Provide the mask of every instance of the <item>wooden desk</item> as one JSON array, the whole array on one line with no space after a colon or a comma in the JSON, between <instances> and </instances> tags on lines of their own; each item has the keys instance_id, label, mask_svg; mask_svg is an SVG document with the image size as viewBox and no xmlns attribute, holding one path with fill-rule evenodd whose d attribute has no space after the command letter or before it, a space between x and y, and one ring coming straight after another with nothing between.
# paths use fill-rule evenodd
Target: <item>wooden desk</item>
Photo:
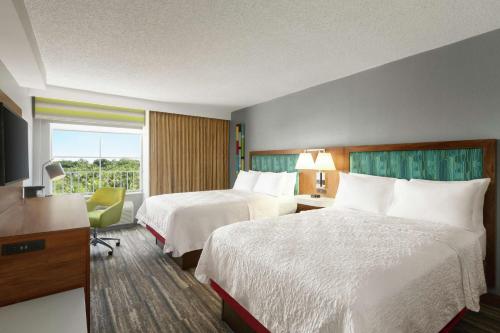
<instances>
[{"instance_id":1,"label":"wooden desk","mask_svg":"<svg viewBox=\"0 0 500 333\"><path fill-rule=\"evenodd\" d=\"M31 299L77 288L84 288L87 318L87 327L89 327L90 313L89 309L90 301L89 297L90 269L89 239L90 227L85 202L83 196L74 194L40 198L25 199L12 206L0 214L0 244L2 251L0 258L0 306L3 306ZM37 247L43 242L43 248L22 253L7 254L8 250L5 244L19 244L17 248L25 246L29 241L39 241Z\"/></svg>"}]
</instances>

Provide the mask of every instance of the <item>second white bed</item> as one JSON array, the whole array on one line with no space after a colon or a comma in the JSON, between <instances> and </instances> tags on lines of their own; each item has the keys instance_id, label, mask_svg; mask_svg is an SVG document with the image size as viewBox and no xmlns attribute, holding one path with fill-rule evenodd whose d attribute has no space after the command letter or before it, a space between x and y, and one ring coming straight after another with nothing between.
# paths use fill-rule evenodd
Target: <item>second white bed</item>
<instances>
[{"instance_id":1,"label":"second white bed","mask_svg":"<svg viewBox=\"0 0 500 333\"><path fill-rule=\"evenodd\" d=\"M152 229L165 239L164 253L171 253L175 257L179 257L188 252L201 249L209 236L215 229L236 222L288 214L296 212L296 202L293 196L282 196L276 197L265 194L231 189L225 190L178 193L154 196L146 199L138 211L137 216L139 223Z\"/></svg>"}]
</instances>

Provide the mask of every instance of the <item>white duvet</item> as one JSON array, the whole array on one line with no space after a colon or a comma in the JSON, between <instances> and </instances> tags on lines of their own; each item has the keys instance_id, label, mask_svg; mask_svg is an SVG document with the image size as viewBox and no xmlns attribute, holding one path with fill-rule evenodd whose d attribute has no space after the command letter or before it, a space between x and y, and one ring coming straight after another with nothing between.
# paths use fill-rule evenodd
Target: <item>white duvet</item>
<instances>
[{"instance_id":1,"label":"white duvet","mask_svg":"<svg viewBox=\"0 0 500 333\"><path fill-rule=\"evenodd\" d=\"M214 280L266 327L273 332L438 332L464 307L475 311L479 311L479 296L486 292L480 244L476 234L449 226L380 216L356 211L338 210L332 208L313 211L276 218L233 224L216 230L207 240L195 273L196 277L204 283Z\"/></svg>"},{"instance_id":2,"label":"white duvet","mask_svg":"<svg viewBox=\"0 0 500 333\"><path fill-rule=\"evenodd\" d=\"M180 256L187 252L202 249L205 242L209 236L216 228L240 221L269 217L278 216L280 212L280 199L272 196L245 191L232 190L190 192L159 195L147 198L137 212L137 218L140 224L150 226L166 240L163 250L166 254L172 252L172 256Z\"/></svg>"}]
</instances>

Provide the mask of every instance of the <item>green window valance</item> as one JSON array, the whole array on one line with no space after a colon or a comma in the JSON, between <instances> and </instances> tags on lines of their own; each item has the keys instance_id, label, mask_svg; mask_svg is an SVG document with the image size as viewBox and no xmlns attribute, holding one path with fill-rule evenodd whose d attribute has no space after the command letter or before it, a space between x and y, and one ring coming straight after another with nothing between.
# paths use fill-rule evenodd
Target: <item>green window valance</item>
<instances>
[{"instance_id":1,"label":"green window valance","mask_svg":"<svg viewBox=\"0 0 500 333\"><path fill-rule=\"evenodd\" d=\"M145 110L132 108L111 106L84 102L71 101L67 100L39 97L34 97L33 100L34 117L38 119L46 119L54 121L67 122L75 122L88 124L122 126L126 127L141 128L144 126L145 118Z\"/></svg>"}]
</instances>

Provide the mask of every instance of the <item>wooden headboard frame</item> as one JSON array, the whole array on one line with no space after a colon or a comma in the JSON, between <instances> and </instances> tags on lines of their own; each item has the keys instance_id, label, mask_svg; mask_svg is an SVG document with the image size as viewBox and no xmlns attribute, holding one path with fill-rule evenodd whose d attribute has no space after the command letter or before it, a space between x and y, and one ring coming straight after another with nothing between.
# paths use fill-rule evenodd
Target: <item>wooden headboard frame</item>
<instances>
[{"instance_id":1,"label":"wooden headboard frame","mask_svg":"<svg viewBox=\"0 0 500 333\"><path fill-rule=\"evenodd\" d=\"M392 151L417 150L436 150L453 149L480 148L483 152L483 177L492 179L485 197L484 210L484 224L486 231L487 243L485 265L485 274L487 283L490 288L495 287L496 233L496 139L490 139L486 140L475 140L457 141L396 144L360 146L344 147L344 163L346 171L350 170L350 152Z\"/></svg>"}]
</instances>

